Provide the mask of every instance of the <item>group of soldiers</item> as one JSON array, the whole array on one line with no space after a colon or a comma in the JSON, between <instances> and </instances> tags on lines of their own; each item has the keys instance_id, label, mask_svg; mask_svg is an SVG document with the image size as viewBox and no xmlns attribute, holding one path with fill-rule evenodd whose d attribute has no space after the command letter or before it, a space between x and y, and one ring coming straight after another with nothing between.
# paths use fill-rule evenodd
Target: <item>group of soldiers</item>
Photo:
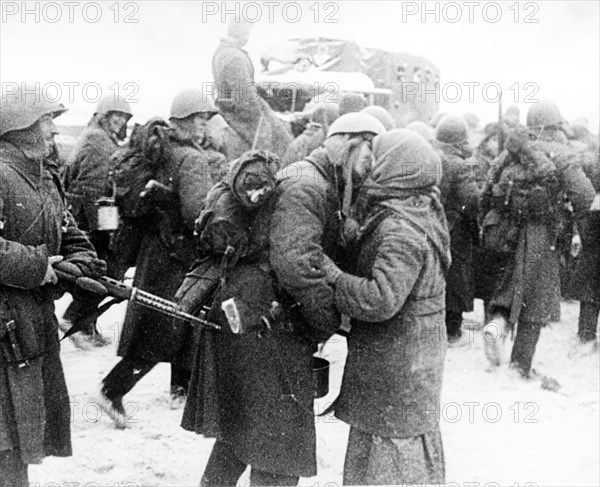
<instances>
[{"instance_id":1,"label":"group of soldiers","mask_svg":"<svg viewBox=\"0 0 600 487\"><path fill-rule=\"evenodd\" d=\"M129 304L118 349L121 360L102 381L94 398L121 429L128 424L122 398L159 362L171 363L171 395L186 399L181 427L217 439L201 480L204 486L234 485L249 465L251 485L293 485L317 473L312 355L336 332L347 336L348 353L341 390L330 411L351 426L344 468L345 485L445 483L445 467L439 423L439 406L446 346L462 344L462 313L472 310L475 297L485 301L486 317L482 330L486 355L492 367L502 366L508 335L515 335L510 363L525 379L537 376L531 364L542 327L560 318L560 265L580 241L575 296L581 300L580 341L596 344L600 296L598 251L600 171L597 141L582 124L568 128L553 102L533 103L522 126L511 108L505 120L476 135L473 117L442 115L398 129L384 107L368 106L359 94L342 94L338 103L313 103L291 123L280 120L259 96L237 97L234 90L254 79L252 63L243 48L250 32L247 25L234 23L213 58L213 74L220 92L215 103L199 89L184 90L174 97L168 121L154 119L126 134L132 108L121 99L102 99L65 166L56 151L54 118L67 111L63 106L17 93L3 99L0 120L0 487L27 485L27 465L50 455L71 456L69 401L59 354L59 326L53 301L69 290L74 299L60 325L97 347L105 344L95 325L101 299L82 287L64 286L54 269L63 261L75 265L83 276L122 278L128 268L135 267L134 287L173 301L216 326L191 330L187 323ZM99 228L96 201L112 196L120 202L121 220L116 232ZM116 177L133 154L128 173L138 180L123 185Z\"/></svg>"}]
</instances>

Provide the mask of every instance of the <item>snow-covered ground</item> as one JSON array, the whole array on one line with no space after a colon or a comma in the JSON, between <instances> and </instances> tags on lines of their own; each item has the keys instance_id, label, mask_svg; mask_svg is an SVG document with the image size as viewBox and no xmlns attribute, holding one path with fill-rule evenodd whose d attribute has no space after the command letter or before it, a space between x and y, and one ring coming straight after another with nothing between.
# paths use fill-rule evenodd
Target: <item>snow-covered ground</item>
<instances>
[{"instance_id":1,"label":"snow-covered ground","mask_svg":"<svg viewBox=\"0 0 600 487\"><path fill-rule=\"evenodd\" d=\"M480 330L467 331L469 344L448 350L441 410L448 484L458 486L600 486L599 447L599 356L597 352L585 355L576 346L578 303L563 303L561 322L542 332L533 367L558 381L562 387L556 392L542 389L540 381L524 381L505 367L491 372L486 369ZM103 377L117 361L115 354L116 340L124 312L124 304L111 309L100 321L103 335L114 340L114 345L88 351L77 350L69 341L64 341L62 356L71 397L74 456L69 458L47 458L41 466L30 467L31 485L52 487L65 486L194 486L198 484L212 446L212 441L179 428L183 408L172 409L168 392L169 368L164 363L157 366L125 399L127 410L133 415L131 428L117 431L109 419L101 413L89 397ZM331 416L317 417L319 476L302 480L301 485L333 487L341 484L348 427ZM335 336L324 348L323 355L332 362L330 394L316 403L315 410L322 412L333 399L340 383L345 357L345 340ZM468 322L482 321L482 304L477 302L476 311L464 317ZM69 300L64 297L57 305L57 312L62 313ZM242 486L249 483L246 475L241 481Z\"/></svg>"}]
</instances>

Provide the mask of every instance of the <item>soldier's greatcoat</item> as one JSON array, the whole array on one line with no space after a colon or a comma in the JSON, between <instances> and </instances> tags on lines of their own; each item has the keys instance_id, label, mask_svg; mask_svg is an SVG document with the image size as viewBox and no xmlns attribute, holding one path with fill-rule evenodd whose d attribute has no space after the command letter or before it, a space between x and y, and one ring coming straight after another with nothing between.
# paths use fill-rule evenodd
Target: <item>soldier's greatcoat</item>
<instances>
[{"instance_id":1,"label":"soldier's greatcoat","mask_svg":"<svg viewBox=\"0 0 600 487\"><path fill-rule=\"evenodd\" d=\"M339 326L339 316L333 305L333 293L317 266L324 252L333 255L339 232L336 210L338 206L337 192L331 184L330 165L324 152L319 149L306 160L290 166L280 173L281 180L271 200L255 215L248 230L250 247L262 250L238 262L227 274L227 281L217 295L217 303L230 296L268 311L271 301L283 298L273 287L272 270L276 273L279 284L300 305L292 318L293 328L275 327L273 331L260 337L254 333L235 335L230 332L223 312L215 305L208 317L224 326L222 331L201 330L190 389L182 424L185 428L227 443L240 461L262 471L286 475L308 477L317 475L316 440L313 411L312 355L317 349L317 343L329 337Z\"/></svg>"},{"instance_id":2,"label":"soldier's greatcoat","mask_svg":"<svg viewBox=\"0 0 600 487\"><path fill-rule=\"evenodd\" d=\"M27 157L18 144L14 145L3 140L0 144L0 207L2 211L3 229L0 235L0 316L2 323L12 319L17 323L16 333L24 356L29 359L30 366L20 368L16 363L8 363L6 358L0 351L0 451L19 448L23 463L38 463L47 455L71 456L69 399L60 358L57 320L54 313L54 300L59 296L56 286L40 286L46 272L49 256L58 254L68 257L77 254L97 257L84 232L78 230L72 216L68 213L60 191L58 168L48 167L41 158Z\"/></svg>"},{"instance_id":3,"label":"soldier's greatcoat","mask_svg":"<svg viewBox=\"0 0 600 487\"><path fill-rule=\"evenodd\" d=\"M560 214L543 212L540 217L528 217L516 224L516 231L506 231L507 237L514 233L514 247L504 258L497 275L493 276L493 284L488 295L490 312L498 308L509 311L509 322L525 321L543 324L560 319L560 298L559 257L557 249L557 238L560 234ZM584 173L573 151L560 140L554 140L553 136L544 133L533 149L546 156L540 158L534 166L523 166L518 162L509 164L502 169L499 181L500 188L507 188L513 180L513 188L509 200L509 205L521 206L528 212L535 206L556 206L562 204L561 195L566 195L571 203L576 215L581 215L590 209L595 193L591 183ZM515 218L509 214L504 215L496 209L488 207L482 224L484 244L487 236L502 224L514 222ZM531 193L528 189L521 192L519 188L531 188L540 186L539 197L532 198ZM495 197L505 202L507 195L501 194Z\"/></svg>"},{"instance_id":4,"label":"soldier's greatcoat","mask_svg":"<svg viewBox=\"0 0 600 487\"><path fill-rule=\"evenodd\" d=\"M600 211L586 212L578 222L578 226L582 242L582 250L576 265L571 292L574 298L580 301L591 302L600 306ZM600 194L600 154L596 148L596 152L588 151L581 155L582 167L592 183L596 192Z\"/></svg>"},{"instance_id":5,"label":"soldier's greatcoat","mask_svg":"<svg viewBox=\"0 0 600 487\"><path fill-rule=\"evenodd\" d=\"M270 108L266 101L259 96L254 78L254 68L248 54L244 51L236 40L232 38L223 38L213 57L212 64L213 77L217 86L218 96L216 103L220 110L221 114L227 123L239 138L236 143L239 148L238 153L228 153L228 158L236 158L246 151L252 149L268 150L282 157L292 140L291 132Z\"/></svg>"},{"instance_id":6,"label":"soldier's greatcoat","mask_svg":"<svg viewBox=\"0 0 600 487\"><path fill-rule=\"evenodd\" d=\"M109 181L110 158L119 147L115 135L110 133L101 117L95 116L79 138L73 150L66 172L65 183L68 195L69 204L71 205L73 214L80 228L89 232L97 229L97 210L95 203L98 198L111 195L111 189Z\"/></svg>"},{"instance_id":7,"label":"soldier's greatcoat","mask_svg":"<svg viewBox=\"0 0 600 487\"><path fill-rule=\"evenodd\" d=\"M172 300L195 256L193 238L194 223L200 212L207 193L217 181L212 178L220 173L213 168L224 166L224 157L211 149L205 150L189 141L182 141L172 138L172 154L154 177L159 181L173 188L172 195L156 205L161 211L152 211L144 217L143 234L136 265L136 271L133 285L145 291ZM181 353L191 335L188 325L180 321L130 303L127 310L118 350L120 356L132 355L153 362L169 362L178 361L188 366L189 357Z\"/></svg>"},{"instance_id":8,"label":"soldier's greatcoat","mask_svg":"<svg viewBox=\"0 0 600 487\"><path fill-rule=\"evenodd\" d=\"M477 215L479 207L479 191L475 177L475 166L466 161L471 155L470 151L448 144L438 142L437 146L441 153L442 159L442 177L440 185L442 200L449 227L452 258L452 264L446 277L447 285L446 305L449 312L460 313L473 310L473 302L475 297L474 284L474 255L479 236L479 230L477 224Z\"/></svg>"}]
</instances>

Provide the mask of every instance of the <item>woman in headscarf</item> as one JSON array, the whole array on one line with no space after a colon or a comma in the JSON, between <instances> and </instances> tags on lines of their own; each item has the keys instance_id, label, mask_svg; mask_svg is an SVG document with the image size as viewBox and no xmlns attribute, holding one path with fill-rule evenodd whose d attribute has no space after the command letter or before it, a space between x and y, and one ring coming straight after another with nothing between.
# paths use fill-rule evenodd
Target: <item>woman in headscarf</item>
<instances>
[{"instance_id":1,"label":"woman in headscarf","mask_svg":"<svg viewBox=\"0 0 600 487\"><path fill-rule=\"evenodd\" d=\"M446 344L445 313L445 274L450 264L449 234L437 187L441 174L440 159L426 140L418 134L406 129L397 129L375 137L373 144L375 162L370 177L364 185L358 203L357 215L361 228L355 275L344 273L326 258L322 269L334 289L338 311L352 316L352 328L348 337L348 355L340 394L335 405L335 416L351 425L344 471L344 485L444 483L444 460L439 425L440 397Z\"/></svg>"}]
</instances>

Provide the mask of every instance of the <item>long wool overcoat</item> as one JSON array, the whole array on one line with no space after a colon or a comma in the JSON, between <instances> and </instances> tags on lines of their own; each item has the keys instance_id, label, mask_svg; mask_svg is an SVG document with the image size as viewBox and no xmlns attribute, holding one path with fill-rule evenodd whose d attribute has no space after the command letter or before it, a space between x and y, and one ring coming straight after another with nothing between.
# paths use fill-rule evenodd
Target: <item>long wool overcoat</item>
<instances>
[{"instance_id":1,"label":"long wool overcoat","mask_svg":"<svg viewBox=\"0 0 600 487\"><path fill-rule=\"evenodd\" d=\"M477 223L477 215L479 207L479 191L475 177L475 167L466 162L471 152L449 144L437 143L442 159L442 177L440 185L442 200L449 227L452 258L452 264L448 272L446 279L447 284L446 297L447 310L457 313L473 310L473 302L475 297L474 282L474 255L479 236L479 231Z\"/></svg>"},{"instance_id":2,"label":"long wool overcoat","mask_svg":"<svg viewBox=\"0 0 600 487\"><path fill-rule=\"evenodd\" d=\"M145 218L133 286L166 299L172 300L194 259L193 229L195 220L201 211L205 197L211 187L219 181L212 179L221 172L213 170L224 166L224 157L211 149L205 150L194 144L172 138L172 154L156 176L156 180L172 187L172 197L159 205L161 211L152 211ZM186 323L130 303L126 313L118 350L120 356L133 355L153 362L176 362L189 367L190 358L187 353L191 331Z\"/></svg>"},{"instance_id":3,"label":"long wool overcoat","mask_svg":"<svg viewBox=\"0 0 600 487\"><path fill-rule=\"evenodd\" d=\"M571 293L574 298L581 301L600 304L600 211L587 212L578 222L578 226L582 242L582 250L576 264L574 277L571 286ZM592 183L596 192L600 194L600 155L597 151L586 150L580 157L584 171Z\"/></svg>"},{"instance_id":4,"label":"long wool overcoat","mask_svg":"<svg viewBox=\"0 0 600 487\"><path fill-rule=\"evenodd\" d=\"M313 411L312 355L317 349L317 343L329 337L339 326L339 316L333 305L333 293L318 267L322 259L322 252L334 255L339 229L335 214L339 205L337 192L331 184L327 158L323 151L316 151L309 159L290 166L280 173L280 182L270 203L275 207L263 208L250 229L250 241L263 251L252 261L241 262L229 272L224 294L217 295L217 304L229 297L247 301L267 311L273 299L300 303L291 319L293 326L274 329L271 333L235 335L229 331L226 319L219 306L214 306L208 317L224 326L222 331L200 330L189 396L182 423L183 428L229 443L240 461L267 472L307 477L316 475L316 441ZM287 299L282 296L279 286L286 292ZM272 271L278 278L274 285Z\"/></svg>"},{"instance_id":5,"label":"long wool overcoat","mask_svg":"<svg viewBox=\"0 0 600 487\"><path fill-rule=\"evenodd\" d=\"M47 269L48 255L71 256L76 253L96 257L94 250L83 232L78 229L72 217L67 211L61 192L57 168L47 167L42 161L30 159L15 145L0 141L0 204L3 227L0 236L0 320L3 325L9 320L15 320L17 337L23 354L29 361L29 367L19 367L13 363L7 363L7 357L0 351L0 451L19 448L24 463L39 463L46 455L69 456L71 452L69 399L60 358L60 349L58 337L58 323L54 313L54 300L57 296L56 286L40 286Z\"/></svg>"},{"instance_id":6,"label":"long wool overcoat","mask_svg":"<svg viewBox=\"0 0 600 487\"><path fill-rule=\"evenodd\" d=\"M286 128L285 124L275 114L266 101L259 96L254 77L254 68L251 60L246 52L239 45L235 39L229 38L223 38L213 57L212 64L213 77L217 86L218 95L217 104L223 117L227 123L236 133L244 144L242 152L252 149L268 150L282 157L285 153L292 140L291 128ZM237 157L242 154L228 154L228 157Z\"/></svg>"},{"instance_id":7,"label":"long wool overcoat","mask_svg":"<svg viewBox=\"0 0 600 487\"><path fill-rule=\"evenodd\" d=\"M560 320L560 299L559 254L557 247L557 239L560 235L560 223L558 216L549 221L527 219L517 227L516 242L516 249L503 258L496 261L497 265L487 267L494 271L491 282L483 296L488 301L490 313L497 309L504 309L509 313L510 321L514 323L520 320L544 324ZM535 143L534 149L544 154L546 163L538 162L536 167L527 169L518 162L510 164L501 171L500 184L506 186L509 180L514 181L515 186L533 184L537 181L554 180L558 189L546 190L547 198L555 200L564 194L571 203L576 216L582 215L589 210L595 194L592 184L583 171L575 153L560 139L556 140L551 134L542 134L541 140ZM496 225L501 225L504 217L499 216L496 210L487 211L482 224L484 245L487 232ZM492 254L488 262L495 258Z\"/></svg>"}]
</instances>

